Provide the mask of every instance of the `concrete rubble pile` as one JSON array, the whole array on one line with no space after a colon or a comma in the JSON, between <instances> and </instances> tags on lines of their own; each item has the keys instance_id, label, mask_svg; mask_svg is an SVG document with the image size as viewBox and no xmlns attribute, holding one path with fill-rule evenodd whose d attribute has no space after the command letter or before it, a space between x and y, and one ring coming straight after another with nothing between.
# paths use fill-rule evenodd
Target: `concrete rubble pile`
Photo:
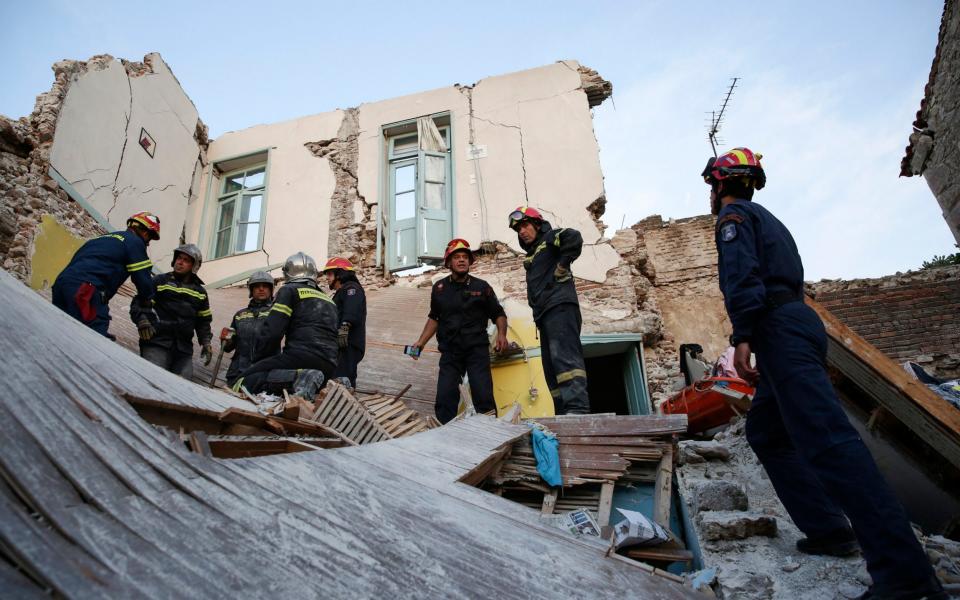
<instances>
[{"instance_id":1,"label":"concrete rubble pile","mask_svg":"<svg viewBox=\"0 0 960 600\"><path fill-rule=\"evenodd\" d=\"M857 555L846 558L808 555L797 551L795 544L803 535L792 522L744 435L745 420L737 417L731 425L718 433L709 441L682 440L679 444L678 488L682 499L687 507L702 556L703 565L708 569L716 593L723 598L754 599L788 599L855 598L864 593L871 582L861 557ZM917 534L947 591L960 595L960 543L940 536L926 537L917 529Z\"/></svg>"}]
</instances>

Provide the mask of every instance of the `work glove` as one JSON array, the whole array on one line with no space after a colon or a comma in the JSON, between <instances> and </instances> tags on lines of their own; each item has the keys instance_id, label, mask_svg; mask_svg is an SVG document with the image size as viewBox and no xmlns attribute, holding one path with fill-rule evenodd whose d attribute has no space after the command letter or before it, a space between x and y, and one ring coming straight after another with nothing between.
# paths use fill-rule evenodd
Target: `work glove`
<instances>
[{"instance_id":1,"label":"work glove","mask_svg":"<svg viewBox=\"0 0 960 600\"><path fill-rule=\"evenodd\" d=\"M570 269L560 264L558 264L555 269L554 274L554 278L556 282L564 282L569 281L572 277Z\"/></svg>"},{"instance_id":2,"label":"work glove","mask_svg":"<svg viewBox=\"0 0 960 600\"><path fill-rule=\"evenodd\" d=\"M345 350L348 345L348 339L350 328L350 324L345 322L341 324L338 333L338 346L341 350Z\"/></svg>"},{"instance_id":3,"label":"work glove","mask_svg":"<svg viewBox=\"0 0 960 600\"><path fill-rule=\"evenodd\" d=\"M145 316L141 316L137 323L138 332L140 340L144 341L148 341L156 335L157 331L151 321Z\"/></svg>"},{"instance_id":4,"label":"work glove","mask_svg":"<svg viewBox=\"0 0 960 600\"><path fill-rule=\"evenodd\" d=\"M203 344L200 354L204 366L208 366L211 362L212 358L212 350L211 345L208 341L207 343Z\"/></svg>"}]
</instances>

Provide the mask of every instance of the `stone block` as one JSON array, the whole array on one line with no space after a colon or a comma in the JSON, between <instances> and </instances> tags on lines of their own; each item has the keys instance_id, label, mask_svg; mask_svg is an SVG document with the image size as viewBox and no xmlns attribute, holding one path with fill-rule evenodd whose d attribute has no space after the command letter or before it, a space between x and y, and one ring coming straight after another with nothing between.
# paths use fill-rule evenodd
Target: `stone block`
<instances>
[{"instance_id":1,"label":"stone block","mask_svg":"<svg viewBox=\"0 0 960 600\"><path fill-rule=\"evenodd\" d=\"M707 460L711 460L728 461L730 457L730 451L726 446L715 441L697 441L689 440L680 442L681 462L685 456L689 457L695 455ZM693 462L702 462L694 460Z\"/></svg>"},{"instance_id":2,"label":"stone block","mask_svg":"<svg viewBox=\"0 0 960 600\"><path fill-rule=\"evenodd\" d=\"M772 578L764 574L752 573L737 569L739 570L724 570L717 576L723 598L729 598L759 600L766 600L773 597L774 587Z\"/></svg>"},{"instance_id":3,"label":"stone block","mask_svg":"<svg viewBox=\"0 0 960 600\"><path fill-rule=\"evenodd\" d=\"M701 535L704 539L712 541L721 540L733 540L744 539L755 536L773 537L777 536L777 522L775 518L765 514L734 511L709 511L698 515L699 528Z\"/></svg>"},{"instance_id":4,"label":"stone block","mask_svg":"<svg viewBox=\"0 0 960 600\"><path fill-rule=\"evenodd\" d=\"M693 488L693 507L695 512L710 511L742 511L748 509L748 501L745 491L739 485L726 481L703 481L695 484Z\"/></svg>"}]
</instances>

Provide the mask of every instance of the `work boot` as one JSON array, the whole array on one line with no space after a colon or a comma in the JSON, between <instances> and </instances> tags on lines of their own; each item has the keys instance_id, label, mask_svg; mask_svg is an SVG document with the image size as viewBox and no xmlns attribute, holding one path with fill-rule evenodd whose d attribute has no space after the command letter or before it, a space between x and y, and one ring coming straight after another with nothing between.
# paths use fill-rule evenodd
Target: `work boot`
<instances>
[{"instance_id":1,"label":"work boot","mask_svg":"<svg viewBox=\"0 0 960 600\"><path fill-rule=\"evenodd\" d=\"M857 600L948 600L949 596L943 589L938 579L934 576L926 582L906 588L882 590L873 585L862 595L857 598Z\"/></svg>"},{"instance_id":2,"label":"work boot","mask_svg":"<svg viewBox=\"0 0 960 600\"><path fill-rule=\"evenodd\" d=\"M842 528L822 535L803 538L797 541L796 546L799 551L806 554L842 557L853 555L859 551L859 545L852 529L848 528Z\"/></svg>"},{"instance_id":3,"label":"work boot","mask_svg":"<svg viewBox=\"0 0 960 600\"><path fill-rule=\"evenodd\" d=\"M315 369L304 369L299 371L293 390L293 394L310 401L313 401L315 397L320 390L325 380L323 372Z\"/></svg>"}]
</instances>

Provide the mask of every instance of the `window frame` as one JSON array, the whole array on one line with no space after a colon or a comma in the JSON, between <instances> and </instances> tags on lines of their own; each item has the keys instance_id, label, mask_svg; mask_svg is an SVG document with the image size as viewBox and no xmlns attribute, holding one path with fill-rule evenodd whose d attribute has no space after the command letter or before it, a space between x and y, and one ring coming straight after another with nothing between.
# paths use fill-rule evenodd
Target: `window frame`
<instances>
[{"instance_id":1,"label":"window frame","mask_svg":"<svg viewBox=\"0 0 960 600\"><path fill-rule=\"evenodd\" d=\"M383 253L377 251L378 266L381 259L389 272L393 272L413 268L427 264L440 264L441 258L421 254L421 236L425 236L427 232L421 230L421 219L420 210L425 200L424 164L422 164L426 151L421 151L418 144L410 150L397 152L396 141L416 135L416 118L382 126L381 133L384 151L381 155L384 164L381 170L384 203L379 208L378 229L384 226ZM414 264L398 266L394 264L391 252L397 247L400 241L394 238L395 188L392 174L395 164L411 160L416 164L415 204L417 233L415 235L417 252ZM445 182L444 199L448 216L448 234L455 237L457 215L456 211L454 177L455 173L453 146L454 130L450 113L441 113L428 116L436 122L443 121L437 126L444 138L447 148L443 154L445 158ZM440 153L426 152L430 156L438 156Z\"/></svg>"},{"instance_id":2,"label":"window frame","mask_svg":"<svg viewBox=\"0 0 960 600\"><path fill-rule=\"evenodd\" d=\"M269 177L269 154L265 160L250 163L231 170L219 173L217 185L218 189L214 196L216 207L210 246L210 260L217 260L260 251L263 247ZM247 173L263 168L263 181L261 185L248 189L242 186L238 189L229 192L225 191L227 183L231 177L242 173L246 179ZM257 242L254 248L243 250L236 249L240 225L257 223ZM242 206L244 198L250 196L260 196L260 211L257 221L241 221ZM229 203L233 203L233 213L229 228L220 228L224 206ZM227 253L221 255L217 254L221 232L228 230L230 234ZM221 164L228 161L217 161Z\"/></svg>"}]
</instances>

